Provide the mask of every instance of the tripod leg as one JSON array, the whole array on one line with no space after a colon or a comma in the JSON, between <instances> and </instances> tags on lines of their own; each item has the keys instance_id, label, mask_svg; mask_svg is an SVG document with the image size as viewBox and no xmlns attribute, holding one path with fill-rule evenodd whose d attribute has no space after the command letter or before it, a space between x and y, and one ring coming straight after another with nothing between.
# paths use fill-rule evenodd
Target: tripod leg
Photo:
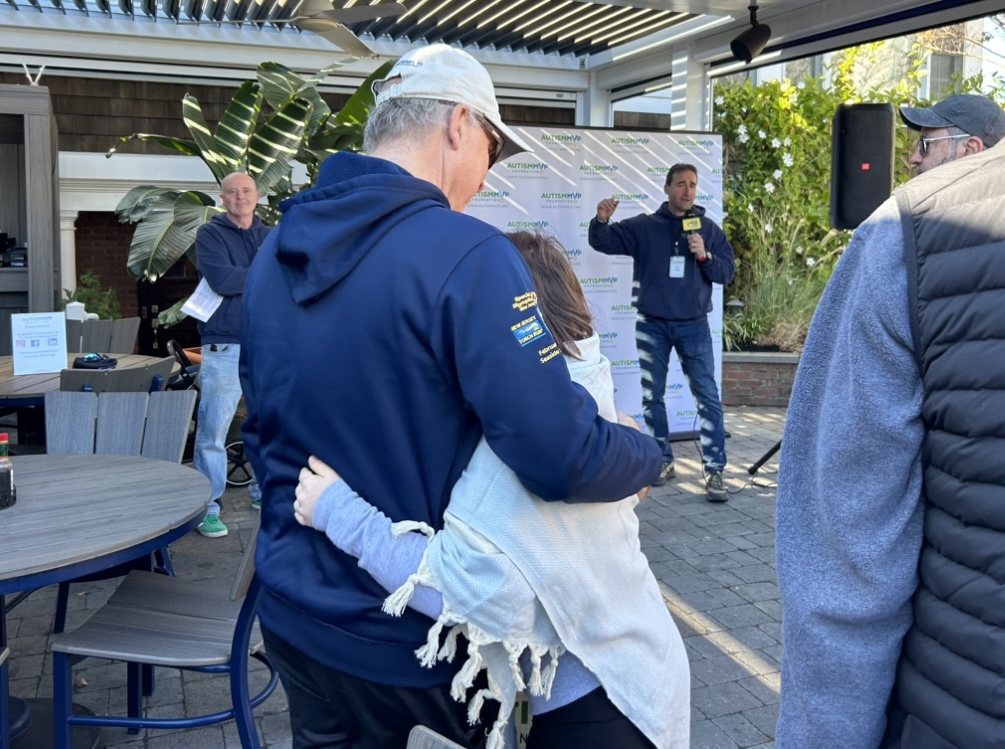
<instances>
[{"instance_id":1,"label":"tripod leg","mask_svg":"<svg viewBox=\"0 0 1005 749\"><path fill-rule=\"evenodd\" d=\"M763 455L752 465L747 470L748 474L752 476L773 456L778 452L781 446L781 440L779 440Z\"/></svg>"}]
</instances>

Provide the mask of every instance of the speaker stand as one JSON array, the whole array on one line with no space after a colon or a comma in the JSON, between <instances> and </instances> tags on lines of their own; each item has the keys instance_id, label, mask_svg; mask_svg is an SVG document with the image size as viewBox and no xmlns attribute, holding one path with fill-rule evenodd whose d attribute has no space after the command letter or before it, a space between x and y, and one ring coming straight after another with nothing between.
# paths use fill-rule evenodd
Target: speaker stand
<instances>
[{"instance_id":1,"label":"speaker stand","mask_svg":"<svg viewBox=\"0 0 1005 749\"><path fill-rule=\"evenodd\" d=\"M772 457L778 452L781 446L781 440L779 440L751 466L747 470L748 474L752 476L756 474L761 467Z\"/></svg>"}]
</instances>

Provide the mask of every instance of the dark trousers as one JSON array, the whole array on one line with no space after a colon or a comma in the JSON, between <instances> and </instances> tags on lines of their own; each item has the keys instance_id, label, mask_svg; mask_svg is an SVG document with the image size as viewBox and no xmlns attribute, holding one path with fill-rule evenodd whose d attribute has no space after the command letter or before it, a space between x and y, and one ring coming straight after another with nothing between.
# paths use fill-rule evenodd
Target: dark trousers
<instances>
[{"instance_id":1,"label":"dark trousers","mask_svg":"<svg viewBox=\"0 0 1005 749\"><path fill-rule=\"evenodd\" d=\"M395 688L354 677L317 662L263 627L266 651L278 670L288 698L294 749L405 749L409 732L415 725L423 725L465 747L480 749L485 745L485 726L468 726L465 705L454 701L449 695L449 685L428 689Z\"/></svg>"},{"instance_id":2,"label":"dark trousers","mask_svg":"<svg viewBox=\"0 0 1005 749\"><path fill-rule=\"evenodd\" d=\"M676 350L683 374L697 405L703 463L707 471L721 472L726 464L724 420L722 406L714 376L714 357L710 330L706 318L683 322L676 322L650 317L640 313L636 325L636 337L640 361L644 419L653 436L662 447L665 462L673 462L673 451L669 440L667 415L664 398L671 350Z\"/></svg>"},{"instance_id":3,"label":"dark trousers","mask_svg":"<svg viewBox=\"0 0 1005 749\"><path fill-rule=\"evenodd\" d=\"M655 745L613 705L602 687L598 688L566 706L533 717L526 749L656 749Z\"/></svg>"}]
</instances>

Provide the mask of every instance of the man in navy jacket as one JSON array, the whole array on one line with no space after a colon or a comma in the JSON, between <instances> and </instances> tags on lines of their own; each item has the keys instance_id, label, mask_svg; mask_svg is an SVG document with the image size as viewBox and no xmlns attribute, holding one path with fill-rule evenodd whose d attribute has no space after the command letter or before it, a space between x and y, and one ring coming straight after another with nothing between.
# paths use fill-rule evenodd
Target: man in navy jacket
<instances>
[{"instance_id":1,"label":"man in navy jacket","mask_svg":"<svg viewBox=\"0 0 1005 749\"><path fill-rule=\"evenodd\" d=\"M600 418L594 400L573 382L540 315L530 273L514 246L496 229L461 212L481 187L491 163L529 148L502 123L488 72L466 52L434 44L404 55L375 87L378 99L365 128L365 156L342 152L324 161L315 187L285 202L282 222L262 248L248 278L242 328L242 380L249 413L244 426L245 446L263 490L262 523L256 559L264 590L260 615L270 657L276 662L288 694L294 746L404 748L410 726L422 723L466 746L482 746L485 730L468 726L463 705L450 699L449 687L456 665L422 668L413 652L425 642L431 620L409 609L400 619L381 612L387 592L322 534L298 524L292 509L301 468L314 453L392 520L419 520L439 529L453 487L483 434L494 451L531 491L547 501L616 501L652 483L659 476L660 452L652 438Z\"/></svg>"},{"instance_id":2,"label":"man in navy jacket","mask_svg":"<svg viewBox=\"0 0 1005 749\"><path fill-rule=\"evenodd\" d=\"M202 355L199 378L200 395L194 451L194 466L211 481L212 496L204 521L197 527L198 533L210 538L226 536L229 530L219 518L221 496L226 487L227 464L226 437L241 397L238 336L245 279L258 248L270 231L254 214L260 197L254 181L248 174L237 172L224 177L221 184L221 203L226 211L198 229L195 245L197 268L201 277L213 291L223 297L219 307L208 320L198 325L202 343ZM249 488L254 507L260 499L258 485L254 480Z\"/></svg>"},{"instance_id":3,"label":"man in navy jacket","mask_svg":"<svg viewBox=\"0 0 1005 749\"><path fill-rule=\"evenodd\" d=\"M639 285L636 334L642 374L643 411L646 424L662 447L664 460L657 486L675 476L664 398L670 351L675 348L698 410L707 498L711 501L727 501L728 495L721 477L726 461L722 405L714 377L714 361L707 315L712 310L712 283L730 284L735 272L733 251L720 227L704 216L704 209L693 204L697 193L697 167L679 162L668 170L664 191L668 200L653 214L639 215L618 223L609 223L619 201L607 198L598 204L596 217L590 222L588 239L590 246L603 254L632 256Z\"/></svg>"}]
</instances>

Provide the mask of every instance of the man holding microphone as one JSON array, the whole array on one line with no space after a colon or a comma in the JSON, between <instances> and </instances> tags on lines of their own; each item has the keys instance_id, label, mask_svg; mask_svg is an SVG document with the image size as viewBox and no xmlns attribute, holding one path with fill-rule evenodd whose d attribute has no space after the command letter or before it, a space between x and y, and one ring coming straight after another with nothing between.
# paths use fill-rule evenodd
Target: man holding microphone
<instances>
[{"instance_id":1,"label":"man holding microphone","mask_svg":"<svg viewBox=\"0 0 1005 749\"><path fill-rule=\"evenodd\" d=\"M633 258L639 288L636 334L642 374L643 412L647 426L663 449L664 463L657 485L662 485L675 476L664 398L670 351L675 349L698 410L707 498L717 503L729 499L721 475L726 463L722 406L714 376L714 363L711 336L706 315L712 310L712 283L730 284L735 272L733 251L720 227L705 217L705 209L694 205L699 178L696 166L680 163L670 167L664 188L667 199L655 213L636 216L621 222L609 222L619 202L611 198L599 201L596 217L590 222L588 240L592 248L607 255L627 255Z\"/></svg>"}]
</instances>

